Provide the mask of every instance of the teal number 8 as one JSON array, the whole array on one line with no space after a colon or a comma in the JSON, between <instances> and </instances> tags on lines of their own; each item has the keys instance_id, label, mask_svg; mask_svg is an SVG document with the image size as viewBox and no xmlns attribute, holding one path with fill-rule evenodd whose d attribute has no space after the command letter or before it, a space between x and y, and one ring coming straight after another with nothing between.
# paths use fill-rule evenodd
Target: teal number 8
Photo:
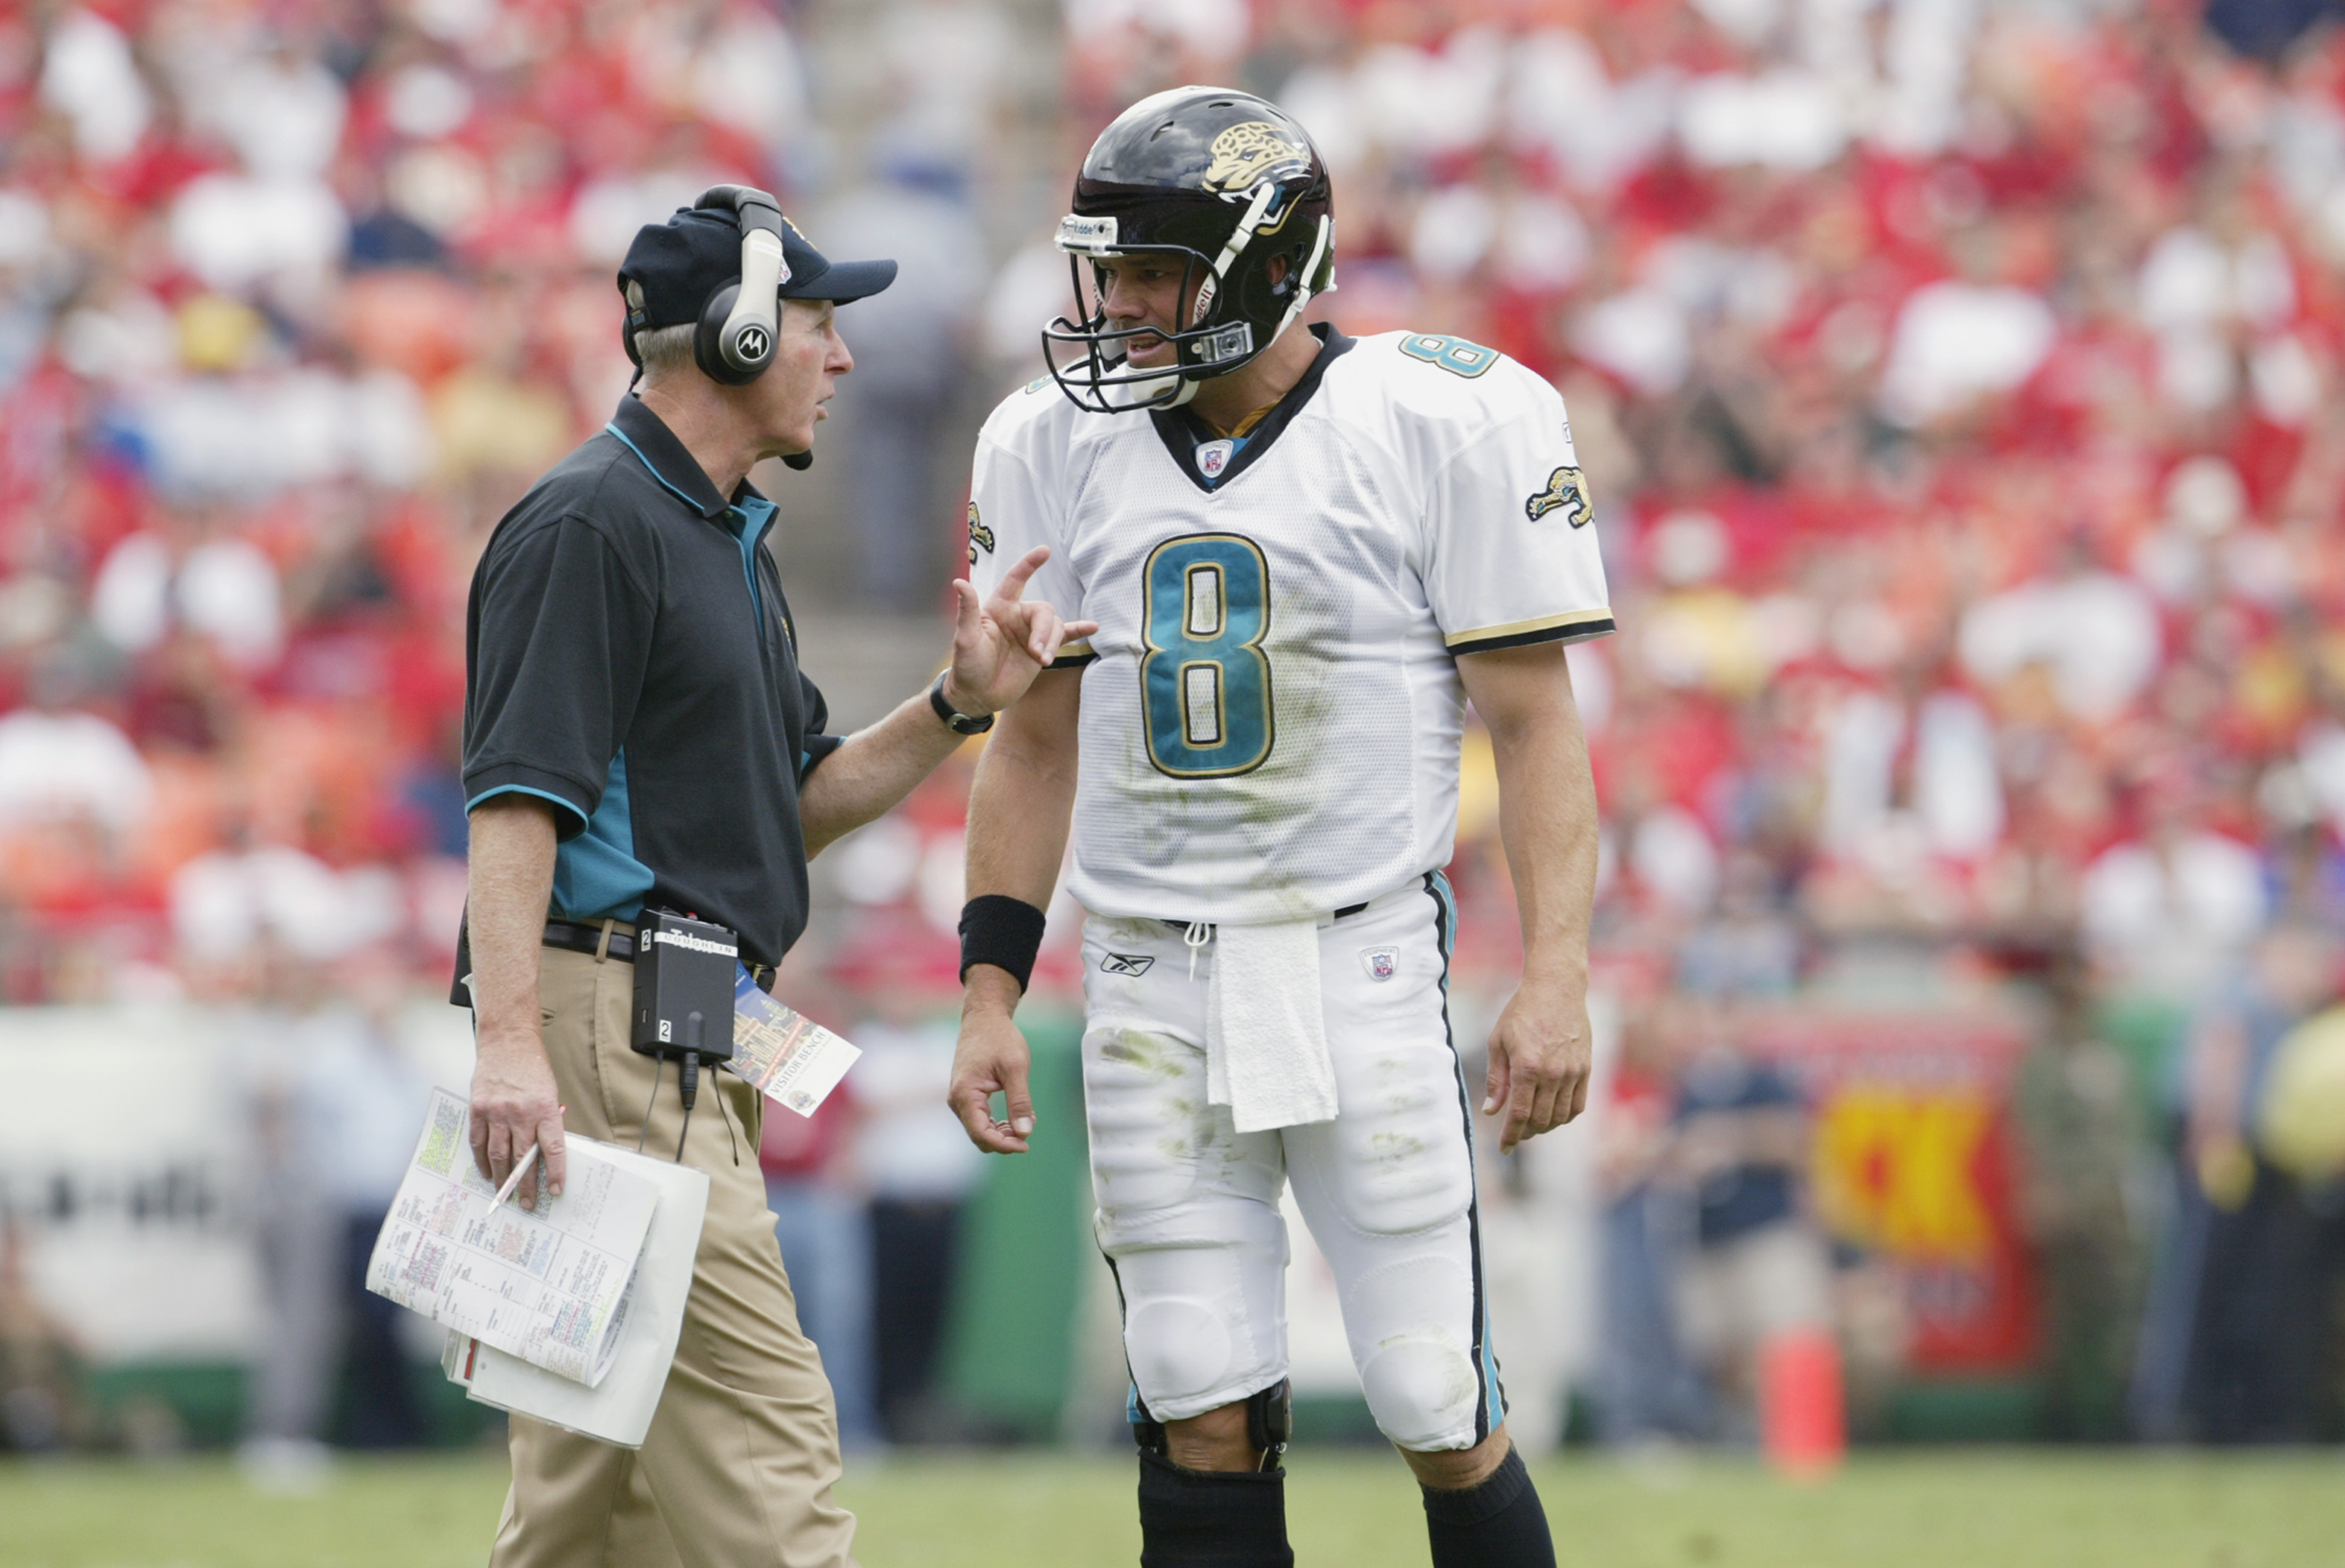
<instances>
[{"instance_id":1,"label":"teal number 8","mask_svg":"<svg viewBox=\"0 0 2345 1568\"><path fill-rule=\"evenodd\" d=\"M1497 350L1449 335L1413 335L1404 338L1399 346L1401 353L1468 379L1483 375L1500 357Z\"/></svg>"},{"instance_id":2,"label":"teal number 8","mask_svg":"<svg viewBox=\"0 0 2345 1568\"><path fill-rule=\"evenodd\" d=\"M1140 666L1143 723L1151 762L1162 774L1188 779L1247 774L1268 759L1274 741L1270 664L1260 646L1269 626L1268 572L1265 557L1254 542L1234 534L1203 534L1168 541L1151 554L1143 572L1145 653Z\"/></svg>"}]
</instances>

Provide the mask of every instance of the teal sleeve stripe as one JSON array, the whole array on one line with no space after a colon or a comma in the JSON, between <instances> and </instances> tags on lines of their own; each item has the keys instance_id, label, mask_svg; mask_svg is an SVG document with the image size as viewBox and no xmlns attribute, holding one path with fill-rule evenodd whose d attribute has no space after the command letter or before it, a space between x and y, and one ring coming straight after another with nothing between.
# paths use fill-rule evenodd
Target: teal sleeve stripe
<instances>
[{"instance_id":1,"label":"teal sleeve stripe","mask_svg":"<svg viewBox=\"0 0 2345 1568\"><path fill-rule=\"evenodd\" d=\"M521 794L543 799L554 804L583 824L587 820L573 803L549 792L524 785L510 784L490 789L468 801L465 808L468 813L488 800L506 794Z\"/></svg>"}]
</instances>

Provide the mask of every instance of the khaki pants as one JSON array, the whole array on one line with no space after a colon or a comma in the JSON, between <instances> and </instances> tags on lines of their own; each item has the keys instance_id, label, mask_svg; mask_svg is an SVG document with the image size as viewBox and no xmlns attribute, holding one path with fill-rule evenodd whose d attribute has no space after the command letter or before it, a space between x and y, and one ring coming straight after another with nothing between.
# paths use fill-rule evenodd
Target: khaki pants
<instances>
[{"instance_id":1,"label":"khaki pants","mask_svg":"<svg viewBox=\"0 0 2345 1568\"><path fill-rule=\"evenodd\" d=\"M704 1068L685 1158L711 1176L711 1193L675 1362L643 1448L632 1452L522 1417L511 1420L512 1482L491 1558L492 1568L835 1568L850 1564L854 1520L830 1495L841 1466L833 1398L816 1349L799 1328L756 1158L762 1105L756 1089L726 1071ZM543 1037L571 1131L634 1148L651 1097L656 1062L628 1047L633 975L630 964L548 947L541 954ZM683 1117L672 1064L652 1110L645 1153L673 1158Z\"/></svg>"}]
</instances>

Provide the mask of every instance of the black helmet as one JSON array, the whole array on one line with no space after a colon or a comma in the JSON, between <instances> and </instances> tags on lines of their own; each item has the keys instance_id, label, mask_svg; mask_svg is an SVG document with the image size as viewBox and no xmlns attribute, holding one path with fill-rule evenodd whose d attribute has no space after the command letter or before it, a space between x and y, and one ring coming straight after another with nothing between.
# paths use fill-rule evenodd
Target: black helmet
<instances>
[{"instance_id":1,"label":"black helmet","mask_svg":"<svg viewBox=\"0 0 2345 1568\"><path fill-rule=\"evenodd\" d=\"M1070 255L1077 301L1085 300L1081 265L1092 262L1094 291L1080 325L1061 316L1042 332L1047 364L1061 388L1080 408L1104 412L1181 405L1193 397L1200 381L1237 369L1268 347L1316 294L1334 288L1332 203L1326 166L1303 128L1285 113L1257 96L1229 89L1190 86L1158 94L1132 106L1101 133L1086 157L1076 182L1071 212L1061 221L1056 244ZM1163 369L1132 368L1126 361L1132 339L1164 336L1144 327L1118 329L1105 318L1102 258L1144 253L1180 257L1194 295L1187 328L1171 335L1176 362ZM1062 363L1057 348L1065 344L1081 349ZM1286 263L1277 282L1270 275L1274 257Z\"/></svg>"}]
</instances>

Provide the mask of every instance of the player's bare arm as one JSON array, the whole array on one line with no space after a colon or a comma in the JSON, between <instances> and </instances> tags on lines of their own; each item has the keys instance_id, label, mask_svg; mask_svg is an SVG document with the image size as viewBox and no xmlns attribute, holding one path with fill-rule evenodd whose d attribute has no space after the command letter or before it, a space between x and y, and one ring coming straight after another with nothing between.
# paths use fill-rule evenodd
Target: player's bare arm
<instances>
[{"instance_id":1,"label":"player's bare arm","mask_svg":"<svg viewBox=\"0 0 2345 1568\"><path fill-rule=\"evenodd\" d=\"M984 596L966 579L955 582L957 619L951 663L945 678L943 699L958 713L974 719L1000 713L1018 702L1066 642L1088 637L1097 630L1091 622L1064 622L1049 602L1021 598L1028 581L1051 553L1040 546L1011 565L990 595ZM850 737L809 776L801 797L801 820L809 857L845 834L877 818L900 801L966 738L940 723L926 692L905 702L880 722Z\"/></svg>"},{"instance_id":2,"label":"player's bare arm","mask_svg":"<svg viewBox=\"0 0 2345 1568\"><path fill-rule=\"evenodd\" d=\"M1042 673L1020 703L1005 712L979 764L969 804L967 888L970 898L998 894L1042 909L1051 899L1066 844L1077 776L1077 733L1081 671ZM961 1026L948 1100L975 1146L990 1153L1024 1153L1036 1121L1028 1085L1029 1050L1013 1016L1023 990L1015 976L995 964L971 965L966 977ZM990 1098L997 1090L1005 1096L1006 1121L991 1117Z\"/></svg>"},{"instance_id":3,"label":"player's bare arm","mask_svg":"<svg viewBox=\"0 0 2345 1568\"><path fill-rule=\"evenodd\" d=\"M1522 979L1489 1037L1485 1115L1502 1109L1501 1150L1574 1119L1586 1107L1592 1060L1587 999L1589 930L1598 858L1598 810L1588 751L1560 642L1466 655L1457 662L1465 690L1491 734L1500 789L1500 833L1517 892L1525 955Z\"/></svg>"}]
</instances>

